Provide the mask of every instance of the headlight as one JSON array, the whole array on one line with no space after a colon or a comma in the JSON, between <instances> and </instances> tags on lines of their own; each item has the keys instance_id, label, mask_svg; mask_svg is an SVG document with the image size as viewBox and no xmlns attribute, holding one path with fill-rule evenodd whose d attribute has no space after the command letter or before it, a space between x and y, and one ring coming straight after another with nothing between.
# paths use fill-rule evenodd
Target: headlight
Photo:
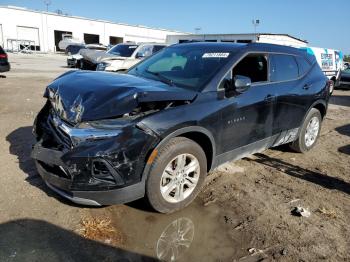
<instances>
[{"instance_id":1,"label":"headlight","mask_svg":"<svg viewBox=\"0 0 350 262\"><path fill-rule=\"evenodd\" d=\"M126 119L125 120L121 119L107 119L105 120L93 121L80 123L77 127L77 128L82 129L93 129L112 130L119 129L124 127L130 124L130 121Z\"/></svg>"},{"instance_id":2,"label":"headlight","mask_svg":"<svg viewBox=\"0 0 350 262\"><path fill-rule=\"evenodd\" d=\"M96 70L100 71L104 71L106 67L112 66L111 65L111 63L106 62L102 62L97 65L97 69Z\"/></svg>"}]
</instances>

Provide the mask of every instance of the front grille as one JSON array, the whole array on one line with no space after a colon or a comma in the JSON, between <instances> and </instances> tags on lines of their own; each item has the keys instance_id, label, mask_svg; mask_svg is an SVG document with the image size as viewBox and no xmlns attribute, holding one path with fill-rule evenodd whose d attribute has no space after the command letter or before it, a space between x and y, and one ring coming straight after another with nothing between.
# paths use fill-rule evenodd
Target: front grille
<instances>
[{"instance_id":1,"label":"front grille","mask_svg":"<svg viewBox=\"0 0 350 262\"><path fill-rule=\"evenodd\" d=\"M48 118L48 124L54 136L57 141L57 142L61 143L66 146L70 148L71 146L72 148L72 142L68 134L67 134L61 130L57 127L55 125L53 121L53 117L51 113Z\"/></svg>"}]
</instances>

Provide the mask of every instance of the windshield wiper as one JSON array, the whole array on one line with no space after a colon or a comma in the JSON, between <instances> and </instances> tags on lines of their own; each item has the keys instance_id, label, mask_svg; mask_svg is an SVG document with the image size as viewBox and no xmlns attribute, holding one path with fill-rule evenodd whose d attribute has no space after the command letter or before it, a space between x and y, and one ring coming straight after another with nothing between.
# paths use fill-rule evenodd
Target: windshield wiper
<instances>
[{"instance_id":1,"label":"windshield wiper","mask_svg":"<svg viewBox=\"0 0 350 262\"><path fill-rule=\"evenodd\" d=\"M175 85L173 81L173 80L170 79L164 76L158 72L152 72L148 70L146 70L146 72L157 77L160 81L168 85L173 86Z\"/></svg>"}]
</instances>

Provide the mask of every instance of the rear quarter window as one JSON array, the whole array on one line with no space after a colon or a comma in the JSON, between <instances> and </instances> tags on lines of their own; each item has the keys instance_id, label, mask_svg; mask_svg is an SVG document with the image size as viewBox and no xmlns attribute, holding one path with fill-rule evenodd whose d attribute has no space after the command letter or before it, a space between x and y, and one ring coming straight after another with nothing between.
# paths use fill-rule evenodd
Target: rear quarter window
<instances>
[{"instance_id":1,"label":"rear quarter window","mask_svg":"<svg viewBox=\"0 0 350 262\"><path fill-rule=\"evenodd\" d=\"M304 58L300 56L297 56L295 57L298 64L299 72L299 76L302 76L306 74L309 70L311 66L311 64Z\"/></svg>"},{"instance_id":2,"label":"rear quarter window","mask_svg":"<svg viewBox=\"0 0 350 262\"><path fill-rule=\"evenodd\" d=\"M291 55L278 54L275 54L271 55L271 65L270 78L272 82L287 81L297 79L299 76L299 70L295 57Z\"/></svg>"}]
</instances>

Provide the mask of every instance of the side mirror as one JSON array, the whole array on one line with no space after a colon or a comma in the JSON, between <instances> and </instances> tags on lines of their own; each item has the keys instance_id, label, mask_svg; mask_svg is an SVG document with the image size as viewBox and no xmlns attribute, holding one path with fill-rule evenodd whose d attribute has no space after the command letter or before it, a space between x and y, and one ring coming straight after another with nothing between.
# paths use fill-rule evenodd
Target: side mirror
<instances>
[{"instance_id":1,"label":"side mirror","mask_svg":"<svg viewBox=\"0 0 350 262\"><path fill-rule=\"evenodd\" d=\"M137 53L135 57L139 59L145 58L146 57L145 53L140 52L138 53Z\"/></svg>"},{"instance_id":2,"label":"side mirror","mask_svg":"<svg viewBox=\"0 0 350 262\"><path fill-rule=\"evenodd\" d=\"M249 77L238 75L237 74L234 78L234 80L235 90L240 93L242 93L246 91L250 88L251 84L251 79Z\"/></svg>"}]
</instances>

